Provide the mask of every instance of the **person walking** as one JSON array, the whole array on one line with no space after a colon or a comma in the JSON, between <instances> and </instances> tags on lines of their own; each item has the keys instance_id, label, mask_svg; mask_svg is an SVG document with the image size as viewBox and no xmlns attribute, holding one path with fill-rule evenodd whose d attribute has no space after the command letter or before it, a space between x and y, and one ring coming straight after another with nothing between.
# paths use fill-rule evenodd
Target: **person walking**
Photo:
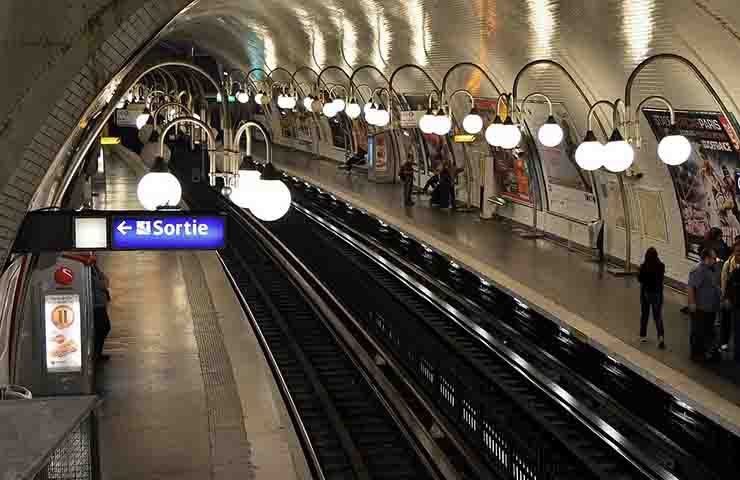
<instances>
[{"instance_id":1,"label":"person walking","mask_svg":"<svg viewBox=\"0 0 740 480\"><path fill-rule=\"evenodd\" d=\"M740 322L740 267L740 242L735 242L732 249L732 254L728 260L724 262L721 273L722 309L720 320L720 338L719 340L720 350L725 351L729 350L729 340L733 330L735 333L735 351L734 356L736 360L740 360L740 354L738 342L738 331L737 327Z\"/></svg>"},{"instance_id":2,"label":"person walking","mask_svg":"<svg viewBox=\"0 0 740 480\"><path fill-rule=\"evenodd\" d=\"M399 172L399 176L403 184L404 196L404 205L409 206L413 206L414 204L412 197L414 173L414 164L413 155L410 151L406 160L401 166Z\"/></svg>"},{"instance_id":3,"label":"person walking","mask_svg":"<svg viewBox=\"0 0 740 480\"><path fill-rule=\"evenodd\" d=\"M721 286L720 273L716 254L714 250L705 248L700 253L700 262L689 275L688 290L689 311L691 312L691 331L690 335L691 359L695 361L712 359L712 354L714 325L717 314L720 310L721 298Z\"/></svg>"},{"instance_id":4,"label":"person walking","mask_svg":"<svg viewBox=\"0 0 740 480\"><path fill-rule=\"evenodd\" d=\"M658 337L658 346L661 350L665 348L664 336L664 328L662 316L663 294L663 286L664 282L665 266L660 260L656 249L651 247L646 250L643 264L640 267L638 279L641 287L640 292L641 311L640 324L640 336L641 342L647 342L647 326L651 309L656 328Z\"/></svg>"},{"instance_id":5,"label":"person walking","mask_svg":"<svg viewBox=\"0 0 740 480\"><path fill-rule=\"evenodd\" d=\"M108 287L109 283L108 279L96 264L92 264L91 270L94 306L94 351L96 359L103 361L108 359L108 356L103 354L103 349L105 340L111 329L111 323L107 311L107 305L110 300L110 295Z\"/></svg>"}]
</instances>

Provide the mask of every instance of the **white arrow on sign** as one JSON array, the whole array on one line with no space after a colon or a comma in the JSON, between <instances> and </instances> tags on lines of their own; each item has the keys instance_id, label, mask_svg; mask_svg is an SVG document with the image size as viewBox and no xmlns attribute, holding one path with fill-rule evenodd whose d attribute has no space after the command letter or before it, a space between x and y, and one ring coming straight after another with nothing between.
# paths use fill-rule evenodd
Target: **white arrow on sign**
<instances>
[{"instance_id":1,"label":"white arrow on sign","mask_svg":"<svg viewBox=\"0 0 740 480\"><path fill-rule=\"evenodd\" d=\"M124 220L117 226L117 230L123 235L125 235L134 228L131 226L127 226L125 220Z\"/></svg>"}]
</instances>

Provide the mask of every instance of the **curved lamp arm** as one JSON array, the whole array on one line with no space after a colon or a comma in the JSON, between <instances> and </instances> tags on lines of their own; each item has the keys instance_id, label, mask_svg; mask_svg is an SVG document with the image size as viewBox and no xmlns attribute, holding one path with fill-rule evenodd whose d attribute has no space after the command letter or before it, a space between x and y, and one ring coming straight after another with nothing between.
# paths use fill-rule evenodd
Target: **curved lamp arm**
<instances>
[{"instance_id":1,"label":"curved lamp arm","mask_svg":"<svg viewBox=\"0 0 740 480\"><path fill-rule=\"evenodd\" d=\"M447 101L448 107L451 111L450 103L456 95L461 94L466 95L469 99L471 103L471 110L475 108L475 101L473 95L466 89L457 89L450 95L448 100Z\"/></svg>"},{"instance_id":2,"label":"curved lamp arm","mask_svg":"<svg viewBox=\"0 0 740 480\"><path fill-rule=\"evenodd\" d=\"M616 107L614 103L606 100L601 100L592 104L588 111L587 118L587 132L592 132L592 119L594 114L597 107L601 105L606 105L610 107L614 111ZM606 133L605 136L606 138Z\"/></svg>"},{"instance_id":3,"label":"curved lamp arm","mask_svg":"<svg viewBox=\"0 0 740 480\"><path fill-rule=\"evenodd\" d=\"M351 89L353 85L352 79L343 69L337 66L333 65L328 65L330 66L325 67L321 70L317 76L316 86L318 90L320 90L321 78L326 71L331 70L336 70L342 73L346 77L349 83ZM326 82L324 82L324 83L326 87Z\"/></svg>"},{"instance_id":4,"label":"curved lamp arm","mask_svg":"<svg viewBox=\"0 0 740 480\"><path fill-rule=\"evenodd\" d=\"M265 78L260 81L266 81L266 79L268 79L272 82L273 80L270 75L267 71L259 67L256 67L251 69L246 73L246 77L249 81L251 79L251 75L255 72L261 72L264 76Z\"/></svg>"},{"instance_id":5,"label":"curved lamp arm","mask_svg":"<svg viewBox=\"0 0 740 480\"><path fill-rule=\"evenodd\" d=\"M641 144L640 125L640 118L639 113L644 105L652 101L658 101L664 104L667 108L669 112L670 124L671 127L675 126L676 122L675 117L675 112L672 104L665 97L658 95L651 96L648 96L639 103L635 110L635 118L634 122L635 128L636 147L640 148Z\"/></svg>"},{"instance_id":6,"label":"curved lamp arm","mask_svg":"<svg viewBox=\"0 0 740 480\"><path fill-rule=\"evenodd\" d=\"M163 104L157 108L153 115L153 124L155 132L157 128L158 117L161 111L169 107L177 107L183 109L189 116L193 116L193 111L183 104L176 102L168 102Z\"/></svg>"},{"instance_id":7,"label":"curved lamp arm","mask_svg":"<svg viewBox=\"0 0 740 480\"><path fill-rule=\"evenodd\" d=\"M295 78L299 72L305 71L309 71L313 73L316 78L317 76L317 85L319 82L319 73L315 70L309 66L304 65L304 66L299 67L292 75L292 81L295 82ZM314 87L311 87L312 92L310 93L313 94L315 90ZM326 86L326 84L324 81L324 85Z\"/></svg>"},{"instance_id":8,"label":"curved lamp arm","mask_svg":"<svg viewBox=\"0 0 740 480\"><path fill-rule=\"evenodd\" d=\"M215 186L215 176L216 172L215 167L215 161L214 157L210 151L215 148L215 137L210 127L204 122L193 117L181 117L173 120L165 126L159 140L159 146L160 156L164 158L164 143L167 133L173 128L178 125L187 123L196 125L204 130L208 139L209 157L209 179L211 186Z\"/></svg>"},{"instance_id":9,"label":"curved lamp arm","mask_svg":"<svg viewBox=\"0 0 740 480\"><path fill-rule=\"evenodd\" d=\"M272 162L272 148L270 138L266 131L259 123L252 121L248 121L241 125L241 126L237 131L234 138L234 144L239 148L241 136L253 128L257 129L263 136L265 140L266 150L266 163L271 164ZM247 155L251 156L251 131L247 137Z\"/></svg>"},{"instance_id":10,"label":"curved lamp arm","mask_svg":"<svg viewBox=\"0 0 740 480\"><path fill-rule=\"evenodd\" d=\"M437 90L431 90L428 96L428 111L432 111L432 96L435 96L438 104L442 103L441 102L441 96L439 91Z\"/></svg>"},{"instance_id":11,"label":"curved lamp arm","mask_svg":"<svg viewBox=\"0 0 740 480\"><path fill-rule=\"evenodd\" d=\"M340 88L344 90L345 96L347 96L347 89L344 85L339 84L333 85L329 91L329 95L331 100L335 99L334 92L335 89Z\"/></svg>"},{"instance_id":12,"label":"curved lamp arm","mask_svg":"<svg viewBox=\"0 0 740 480\"><path fill-rule=\"evenodd\" d=\"M498 88L493 80L490 76L482 67L477 64L470 62L460 62L450 68L445 74L443 78L441 91L443 96L446 91L446 85L448 80L451 73L460 68L465 67L471 67L477 70L482 73L493 87L497 94L502 94Z\"/></svg>"},{"instance_id":13,"label":"curved lamp arm","mask_svg":"<svg viewBox=\"0 0 740 480\"><path fill-rule=\"evenodd\" d=\"M534 92L527 95L521 102L522 107L533 98L543 98L547 102L549 110L548 116L553 118L553 105L551 100L548 95L541 92ZM520 116L524 113L517 103L515 103L514 106L519 112Z\"/></svg>"},{"instance_id":14,"label":"curved lamp arm","mask_svg":"<svg viewBox=\"0 0 740 480\"><path fill-rule=\"evenodd\" d=\"M500 116L500 108L502 101L505 103L508 101L508 95L504 93L499 93L497 100L496 109L496 118L498 118L500 122L502 120ZM511 116L511 112L507 112L507 116ZM495 118L494 121L495 123Z\"/></svg>"},{"instance_id":15,"label":"curved lamp arm","mask_svg":"<svg viewBox=\"0 0 740 480\"><path fill-rule=\"evenodd\" d=\"M440 91L440 89L437 83L425 69L418 65L408 63L410 64L405 64L398 67L393 71L388 82L392 91L393 87L393 81L398 73L403 70L411 68L416 70L422 73L433 86L435 90Z\"/></svg>"}]
</instances>

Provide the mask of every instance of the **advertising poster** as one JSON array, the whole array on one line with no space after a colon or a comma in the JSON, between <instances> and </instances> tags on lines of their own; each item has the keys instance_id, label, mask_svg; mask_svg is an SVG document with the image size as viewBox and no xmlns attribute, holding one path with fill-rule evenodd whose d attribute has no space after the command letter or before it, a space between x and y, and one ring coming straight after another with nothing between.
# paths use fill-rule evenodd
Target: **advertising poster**
<instances>
[{"instance_id":1,"label":"advertising poster","mask_svg":"<svg viewBox=\"0 0 740 480\"><path fill-rule=\"evenodd\" d=\"M528 154L526 142L522 142L519 148L511 150L497 150L492 153L493 158L494 178L498 194L518 202L531 205L530 191L530 174L527 159ZM476 106L486 126L492 122L496 115L497 100L485 98L476 98ZM501 115L504 120L507 114L506 108L502 106ZM477 141L485 142L483 131Z\"/></svg>"},{"instance_id":2,"label":"advertising poster","mask_svg":"<svg viewBox=\"0 0 740 480\"><path fill-rule=\"evenodd\" d=\"M344 150L348 148L344 125L344 120L338 115L328 121L331 132L332 144L335 148Z\"/></svg>"},{"instance_id":3,"label":"advertising poster","mask_svg":"<svg viewBox=\"0 0 740 480\"><path fill-rule=\"evenodd\" d=\"M52 294L45 296L44 303L45 332L46 346L46 361L47 371L51 373L66 372L80 372L82 367L82 353L80 299L78 294Z\"/></svg>"},{"instance_id":4,"label":"advertising poster","mask_svg":"<svg viewBox=\"0 0 740 480\"><path fill-rule=\"evenodd\" d=\"M359 119L352 120L352 133L354 144L356 148L358 153L368 152L368 129L367 124L363 121Z\"/></svg>"},{"instance_id":5,"label":"advertising poster","mask_svg":"<svg viewBox=\"0 0 740 480\"><path fill-rule=\"evenodd\" d=\"M589 221L599 218L598 206L590 174L580 169L575 161L575 152L578 146L577 139L582 137L577 131L568 112L562 104L553 104L553 116L563 130L564 135L561 144L555 147L546 147L537 140L532 139L538 150L547 189L548 208L551 212L580 221ZM531 133L535 136L548 117L548 106L543 103L528 103L525 107L529 113L527 125Z\"/></svg>"},{"instance_id":6,"label":"advertising poster","mask_svg":"<svg viewBox=\"0 0 740 480\"><path fill-rule=\"evenodd\" d=\"M736 181L738 170L738 139L735 129L726 117L718 112L676 111L676 121L679 132L691 142L692 152L688 161L676 167L668 167L674 184L683 224L687 257L697 259L704 238L708 230L713 227L719 227L723 232L723 238L730 246L740 231L740 197ZM668 134L670 126L669 114L665 111L644 109L644 113L650 126L658 141Z\"/></svg>"},{"instance_id":7,"label":"advertising poster","mask_svg":"<svg viewBox=\"0 0 740 480\"><path fill-rule=\"evenodd\" d=\"M380 134L375 136L374 137L374 148L375 154L374 167L377 172L383 172L387 170L387 151L386 138L384 134Z\"/></svg>"}]
</instances>

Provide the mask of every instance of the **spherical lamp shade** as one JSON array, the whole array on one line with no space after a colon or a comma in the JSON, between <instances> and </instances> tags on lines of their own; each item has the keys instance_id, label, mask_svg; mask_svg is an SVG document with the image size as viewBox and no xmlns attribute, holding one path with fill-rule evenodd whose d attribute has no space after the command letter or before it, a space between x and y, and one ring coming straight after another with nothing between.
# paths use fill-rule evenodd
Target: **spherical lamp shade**
<instances>
[{"instance_id":1,"label":"spherical lamp shade","mask_svg":"<svg viewBox=\"0 0 740 480\"><path fill-rule=\"evenodd\" d=\"M603 166L603 159L605 154L603 145L595 139L591 141L585 141L578 146L575 153L575 158L576 162L581 169L588 171L592 171L597 170Z\"/></svg>"},{"instance_id":2,"label":"spherical lamp shade","mask_svg":"<svg viewBox=\"0 0 740 480\"><path fill-rule=\"evenodd\" d=\"M553 117L549 117L546 123L541 126L538 132L538 138L541 144L547 147L554 147L559 145L563 139L563 131L559 124L555 121Z\"/></svg>"},{"instance_id":3,"label":"spherical lamp shade","mask_svg":"<svg viewBox=\"0 0 740 480\"><path fill-rule=\"evenodd\" d=\"M363 109L364 114L367 115L370 111L370 110L374 109L374 105L370 102L364 104Z\"/></svg>"},{"instance_id":4,"label":"spherical lamp shade","mask_svg":"<svg viewBox=\"0 0 740 480\"><path fill-rule=\"evenodd\" d=\"M309 96L308 96L303 99L303 104L304 108L308 111L311 111L312 109L313 98L312 98Z\"/></svg>"},{"instance_id":5,"label":"spherical lamp shade","mask_svg":"<svg viewBox=\"0 0 740 480\"><path fill-rule=\"evenodd\" d=\"M503 124L501 132L501 139L500 146L505 149L512 149L519 145L522 137L521 131L518 125L510 124Z\"/></svg>"},{"instance_id":6,"label":"spherical lamp shade","mask_svg":"<svg viewBox=\"0 0 740 480\"><path fill-rule=\"evenodd\" d=\"M389 124L390 120L390 114L385 108L377 110L376 114L374 115L375 119L375 125L380 126L378 127L383 127Z\"/></svg>"},{"instance_id":7,"label":"spherical lamp shade","mask_svg":"<svg viewBox=\"0 0 740 480\"><path fill-rule=\"evenodd\" d=\"M284 102L285 98L283 95L279 95L277 98L277 104L279 108L284 109L285 109Z\"/></svg>"},{"instance_id":8,"label":"spherical lamp shade","mask_svg":"<svg viewBox=\"0 0 740 480\"><path fill-rule=\"evenodd\" d=\"M676 166L682 164L688 160L691 154L692 150L691 144L685 136L681 135L668 135L661 140L658 146L658 156L664 163L670 166Z\"/></svg>"},{"instance_id":9,"label":"spherical lamp shade","mask_svg":"<svg viewBox=\"0 0 740 480\"><path fill-rule=\"evenodd\" d=\"M338 113L333 103L326 103L322 108L322 112L326 117L331 118L332 118Z\"/></svg>"},{"instance_id":10,"label":"spherical lamp shade","mask_svg":"<svg viewBox=\"0 0 740 480\"><path fill-rule=\"evenodd\" d=\"M296 98L292 96L288 96L285 102L287 110L291 110L295 108L297 104L297 100Z\"/></svg>"},{"instance_id":11,"label":"spherical lamp shade","mask_svg":"<svg viewBox=\"0 0 740 480\"><path fill-rule=\"evenodd\" d=\"M353 102L348 104L345 111L348 116L352 119L357 119L360 115L362 112L361 108L358 104Z\"/></svg>"},{"instance_id":12,"label":"spherical lamp shade","mask_svg":"<svg viewBox=\"0 0 740 480\"><path fill-rule=\"evenodd\" d=\"M222 103L222 97L221 93L217 93L216 100L216 101L220 103L221 101Z\"/></svg>"},{"instance_id":13,"label":"spherical lamp shade","mask_svg":"<svg viewBox=\"0 0 740 480\"><path fill-rule=\"evenodd\" d=\"M249 100L249 94L245 92L241 91L237 93L236 98L238 102L244 104L248 102Z\"/></svg>"},{"instance_id":14,"label":"spherical lamp shade","mask_svg":"<svg viewBox=\"0 0 740 480\"><path fill-rule=\"evenodd\" d=\"M139 201L144 208L152 211L163 206L177 206L180 201L182 192L180 184L176 177L168 172L150 172L143 176L139 182L137 189L137 196Z\"/></svg>"},{"instance_id":15,"label":"spherical lamp shade","mask_svg":"<svg viewBox=\"0 0 740 480\"><path fill-rule=\"evenodd\" d=\"M488 144L492 146L498 147L500 142L500 134L499 129L503 126L499 123L492 123L486 128L485 133L485 137Z\"/></svg>"},{"instance_id":16,"label":"spherical lamp shade","mask_svg":"<svg viewBox=\"0 0 740 480\"><path fill-rule=\"evenodd\" d=\"M274 221L283 217L289 211L291 204L291 195L287 186L280 180L260 180L254 184L254 200L249 207L253 214L259 219L265 221Z\"/></svg>"},{"instance_id":17,"label":"spherical lamp shade","mask_svg":"<svg viewBox=\"0 0 740 480\"><path fill-rule=\"evenodd\" d=\"M255 95L255 101L258 105L262 105L264 100L265 96L264 94L260 92Z\"/></svg>"},{"instance_id":18,"label":"spherical lamp shade","mask_svg":"<svg viewBox=\"0 0 740 480\"><path fill-rule=\"evenodd\" d=\"M147 123L150 117L149 113L143 112L145 113L142 113L137 117L136 122L137 129L141 130Z\"/></svg>"},{"instance_id":19,"label":"spherical lamp shade","mask_svg":"<svg viewBox=\"0 0 740 480\"><path fill-rule=\"evenodd\" d=\"M466 132L470 134L475 134L479 133L482 129L483 125L483 119L476 113L471 112L471 113L465 116L463 120L463 127Z\"/></svg>"},{"instance_id":20,"label":"spherical lamp shade","mask_svg":"<svg viewBox=\"0 0 740 480\"><path fill-rule=\"evenodd\" d=\"M344 111L346 107L346 103L344 99L338 98L332 102L336 111L340 112Z\"/></svg>"},{"instance_id":21,"label":"spherical lamp shade","mask_svg":"<svg viewBox=\"0 0 740 480\"><path fill-rule=\"evenodd\" d=\"M615 130L609 140L604 149L604 167L611 172L618 173L627 170L632 164L634 160L634 151L631 145L623 139L618 130Z\"/></svg>"},{"instance_id":22,"label":"spherical lamp shade","mask_svg":"<svg viewBox=\"0 0 740 480\"><path fill-rule=\"evenodd\" d=\"M419 127L422 132L426 134L430 134L433 133L436 120L436 116L430 111L426 111L428 112L420 118Z\"/></svg>"},{"instance_id":23,"label":"spherical lamp shade","mask_svg":"<svg viewBox=\"0 0 740 480\"><path fill-rule=\"evenodd\" d=\"M242 208L251 208L256 197L256 186L260 179L261 173L256 170L239 170L239 177L238 186L232 192L230 199L233 203Z\"/></svg>"},{"instance_id":24,"label":"spherical lamp shade","mask_svg":"<svg viewBox=\"0 0 740 480\"><path fill-rule=\"evenodd\" d=\"M435 123L434 133L441 136L446 135L450 132L452 125L451 118L447 115L437 115Z\"/></svg>"}]
</instances>

